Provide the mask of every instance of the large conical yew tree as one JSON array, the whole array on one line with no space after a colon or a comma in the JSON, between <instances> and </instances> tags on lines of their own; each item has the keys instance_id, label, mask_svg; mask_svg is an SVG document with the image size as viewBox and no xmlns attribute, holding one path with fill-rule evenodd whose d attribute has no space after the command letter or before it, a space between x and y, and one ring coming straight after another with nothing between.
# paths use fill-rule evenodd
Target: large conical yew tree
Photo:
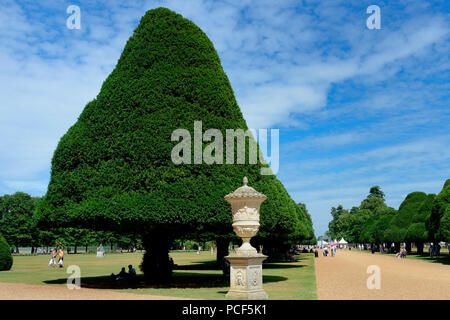
<instances>
[{"instance_id":1,"label":"large conical yew tree","mask_svg":"<svg viewBox=\"0 0 450 320\"><path fill-rule=\"evenodd\" d=\"M428 223L427 223L429 235L431 240L435 242L440 241L448 241L449 231L445 229L448 225L449 217L448 213L450 210L446 210L450 207L450 179L447 179L442 189L439 194L435 198L433 204L431 214Z\"/></svg>"},{"instance_id":2,"label":"large conical yew tree","mask_svg":"<svg viewBox=\"0 0 450 320\"><path fill-rule=\"evenodd\" d=\"M223 196L241 186L243 177L247 175L250 185L268 197L261 207L261 235L298 240L313 237L311 223L295 204L283 186L274 175L261 175L262 163L249 164L247 144L245 164L194 164L174 164L171 157L172 149L180 142L170 140L175 129L187 129L194 138L194 121L202 121L202 131L212 128L220 129L225 139L227 129L248 129L213 44L194 23L165 8L158 8L147 12L127 43L115 68L105 81L98 96L87 105L77 121L61 139L53 156L50 184L46 195L39 204L37 211L42 224L141 233L144 237L145 254L142 268L148 279L166 279L170 274L168 263L168 246L171 239L187 235L193 236L204 233L225 237L232 233L230 207Z\"/></svg>"},{"instance_id":3,"label":"large conical yew tree","mask_svg":"<svg viewBox=\"0 0 450 320\"><path fill-rule=\"evenodd\" d=\"M411 250L411 241L415 241L407 237L408 228L412 223L417 215L421 207L427 200L427 195L423 192L412 192L408 194L399 207L398 213L392 219L389 227L386 231L388 241L396 242L397 250L400 242L405 242L406 245L406 249L409 253Z\"/></svg>"}]
</instances>

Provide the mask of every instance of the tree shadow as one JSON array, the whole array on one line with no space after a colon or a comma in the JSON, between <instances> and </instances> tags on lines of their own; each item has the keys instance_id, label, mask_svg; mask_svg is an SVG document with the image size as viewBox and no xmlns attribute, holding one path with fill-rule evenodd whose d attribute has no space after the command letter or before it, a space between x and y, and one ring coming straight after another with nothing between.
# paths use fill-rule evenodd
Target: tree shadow
<instances>
[{"instance_id":1,"label":"tree shadow","mask_svg":"<svg viewBox=\"0 0 450 320\"><path fill-rule=\"evenodd\" d=\"M263 269L269 269L298 268L305 267L305 265L299 264L295 264L301 261L307 259L304 257L296 258L296 261L274 260L270 260L266 262L263 262ZM194 264L184 265L179 265L175 266L174 270L223 270L217 267L215 260L203 260L205 261L200 261Z\"/></svg>"},{"instance_id":2,"label":"tree shadow","mask_svg":"<svg viewBox=\"0 0 450 320\"><path fill-rule=\"evenodd\" d=\"M104 289L133 289L156 288L204 288L225 287L229 287L229 276L224 276L221 274L211 274L187 272L174 272L172 278L169 282L162 284L151 284L144 282L144 275L138 275L136 281L133 283L122 281L117 281L112 279L108 276L84 277L81 278L81 287L85 288ZM277 282L287 280L287 278L281 276L263 275L263 283ZM67 282L67 278L63 278L59 279L43 281L47 284L63 284Z\"/></svg>"},{"instance_id":3,"label":"tree shadow","mask_svg":"<svg viewBox=\"0 0 450 320\"><path fill-rule=\"evenodd\" d=\"M442 254L439 256L431 258L429 255L425 253L420 255L416 254L413 254L410 256L414 256L419 259L430 262L434 263L438 263L446 265L450 265L450 254Z\"/></svg>"},{"instance_id":4,"label":"tree shadow","mask_svg":"<svg viewBox=\"0 0 450 320\"><path fill-rule=\"evenodd\" d=\"M295 264L295 262L289 262L277 263L270 262L263 264L263 269L284 269L299 268L306 267L306 265L300 264Z\"/></svg>"},{"instance_id":5,"label":"tree shadow","mask_svg":"<svg viewBox=\"0 0 450 320\"><path fill-rule=\"evenodd\" d=\"M216 261L214 260L205 260L203 261L199 261L194 264L184 265L176 265L173 270L222 270L216 266Z\"/></svg>"}]
</instances>

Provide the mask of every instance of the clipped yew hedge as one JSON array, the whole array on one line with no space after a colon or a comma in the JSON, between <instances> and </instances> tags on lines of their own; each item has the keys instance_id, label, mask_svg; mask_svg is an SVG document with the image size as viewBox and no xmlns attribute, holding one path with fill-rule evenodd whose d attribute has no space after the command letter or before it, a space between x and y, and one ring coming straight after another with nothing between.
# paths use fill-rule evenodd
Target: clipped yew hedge
<instances>
[{"instance_id":1,"label":"clipped yew hedge","mask_svg":"<svg viewBox=\"0 0 450 320\"><path fill-rule=\"evenodd\" d=\"M0 271L10 270L13 264L13 258L10 251L10 247L9 245L1 234L0 235Z\"/></svg>"}]
</instances>

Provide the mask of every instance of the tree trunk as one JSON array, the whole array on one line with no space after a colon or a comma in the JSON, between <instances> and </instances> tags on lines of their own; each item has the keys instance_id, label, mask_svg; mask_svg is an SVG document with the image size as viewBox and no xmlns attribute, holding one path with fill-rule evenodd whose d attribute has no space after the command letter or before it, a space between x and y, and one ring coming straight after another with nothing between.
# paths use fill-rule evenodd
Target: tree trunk
<instances>
[{"instance_id":1,"label":"tree trunk","mask_svg":"<svg viewBox=\"0 0 450 320\"><path fill-rule=\"evenodd\" d=\"M415 242L417 249L417 254L421 254L419 255L423 254L424 245L423 242L417 242L416 244Z\"/></svg>"},{"instance_id":2,"label":"tree trunk","mask_svg":"<svg viewBox=\"0 0 450 320\"><path fill-rule=\"evenodd\" d=\"M85 252L88 253L88 245L86 245L85 248Z\"/></svg>"},{"instance_id":3,"label":"tree trunk","mask_svg":"<svg viewBox=\"0 0 450 320\"><path fill-rule=\"evenodd\" d=\"M225 239L221 238L216 240L217 251L216 256L216 267L218 268L222 268L223 264L223 258L229 254L229 245L230 241L229 239Z\"/></svg>"},{"instance_id":4,"label":"tree trunk","mask_svg":"<svg viewBox=\"0 0 450 320\"><path fill-rule=\"evenodd\" d=\"M32 246L31 249L31 254L34 254L35 248L34 250L34 246Z\"/></svg>"},{"instance_id":5,"label":"tree trunk","mask_svg":"<svg viewBox=\"0 0 450 320\"><path fill-rule=\"evenodd\" d=\"M400 242L396 242L395 245L394 249L395 247L395 253L398 253L400 250Z\"/></svg>"},{"instance_id":6,"label":"tree trunk","mask_svg":"<svg viewBox=\"0 0 450 320\"><path fill-rule=\"evenodd\" d=\"M19 247L16 246L16 254L19 254Z\"/></svg>"},{"instance_id":7,"label":"tree trunk","mask_svg":"<svg viewBox=\"0 0 450 320\"><path fill-rule=\"evenodd\" d=\"M113 251L113 241L112 243L111 241L110 246L111 251Z\"/></svg>"},{"instance_id":8,"label":"tree trunk","mask_svg":"<svg viewBox=\"0 0 450 320\"><path fill-rule=\"evenodd\" d=\"M75 245L74 248L74 254L77 254L77 245Z\"/></svg>"},{"instance_id":9,"label":"tree trunk","mask_svg":"<svg viewBox=\"0 0 450 320\"><path fill-rule=\"evenodd\" d=\"M261 241L257 238L253 237L250 241L250 244L256 249L258 253L260 253Z\"/></svg>"},{"instance_id":10,"label":"tree trunk","mask_svg":"<svg viewBox=\"0 0 450 320\"><path fill-rule=\"evenodd\" d=\"M169 238L167 233L159 231L156 231L143 237L143 244L145 251L141 266L141 270L143 271L146 282L155 283L165 283L171 278L172 272L172 267L169 261Z\"/></svg>"},{"instance_id":11,"label":"tree trunk","mask_svg":"<svg viewBox=\"0 0 450 320\"><path fill-rule=\"evenodd\" d=\"M411 251L411 242L406 242L405 244L405 248L408 253L412 252Z\"/></svg>"},{"instance_id":12,"label":"tree trunk","mask_svg":"<svg viewBox=\"0 0 450 320\"><path fill-rule=\"evenodd\" d=\"M391 250L392 242L386 242L386 248L385 246L386 249L389 248L389 253Z\"/></svg>"}]
</instances>

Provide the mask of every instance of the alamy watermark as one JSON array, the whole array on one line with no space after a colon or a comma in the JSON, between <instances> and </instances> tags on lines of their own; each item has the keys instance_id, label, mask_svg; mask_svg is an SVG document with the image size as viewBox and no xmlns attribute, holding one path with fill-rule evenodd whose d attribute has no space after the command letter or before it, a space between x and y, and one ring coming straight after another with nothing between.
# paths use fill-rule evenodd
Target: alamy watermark
<instances>
[{"instance_id":1,"label":"alamy watermark","mask_svg":"<svg viewBox=\"0 0 450 320\"><path fill-rule=\"evenodd\" d=\"M263 164L270 164L270 167L262 167L260 173L263 175L272 175L277 173L279 169L279 129L270 129L270 157L268 154L268 129L262 129L257 130L249 129L245 131L241 129L225 129L225 141L221 130L217 129L207 129L203 134L202 121L194 121L193 154L192 153L192 139L190 131L186 129L176 129L171 136L171 141L181 141L172 149L171 156L172 162L177 165L182 164L206 164L210 165L217 164L257 164L259 162ZM246 148L248 144L248 161L247 163ZM265 153L268 161L264 161L263 150ZM258 153L258 140L260 148ZM208 143L205 147L204 142ZM224 143L225 145L225 154L224 151Z\"/></svg>"},{"instance_id":2,"label":"alamy watermark","mask_svg":"<svg viewBox=\"0 0 450 320\"><path fill-rule=\"evenodd\" d=\"M66 21L66 25L68 29L81 29L81 11L79 6L75 5L69 5L66 10L66 13L71 14L67 19Z\"/></svg>"},{"instance_id":3,"label":"alamy watermark","mask_svg":"<svg viewBox=\"0 0 450 320\"><path fill-rule=\"evenodd\" d=\"M379 6L375 5L371 5L367 8L366 13L368 14L372 14L367 18L366 22L366 25L368 29L381 29L381 10Z\"/></svg>"},{"instance_id":4,"label":"alamy watermark","mask_svg":"<svg viewBox=\"0 0 450 320\"><path fill-rule=\"evenodd\" d=\"M68 278L67 281L67 288L70 290L76 289L80 289L81 287L81 270L79 266L75 265L71 265L67 268L66 273L71 274Z\"/></svg>"},{"instance_id":5,"label":"alamy watermark","mask_svg":"<svg viewBox=\"0 0 450 320\"><path fill-rule=\"evenodd\" d=\"M379 266L375 265L369 265L366 271L368 274L372 274L367 278L366 285L369 290L377 289L377 290L381 289L381 270Z\"/></svg>"}]
</instances>

